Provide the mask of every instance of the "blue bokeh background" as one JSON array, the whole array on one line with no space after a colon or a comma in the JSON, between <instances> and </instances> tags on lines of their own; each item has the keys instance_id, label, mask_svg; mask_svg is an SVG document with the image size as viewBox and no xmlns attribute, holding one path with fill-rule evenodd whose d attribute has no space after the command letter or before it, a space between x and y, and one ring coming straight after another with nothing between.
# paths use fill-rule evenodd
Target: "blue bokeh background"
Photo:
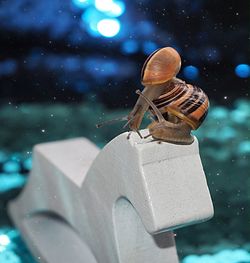
<instances>
[{"instance_id":1,"label":"blue bokeh background","mask_svg":"<svg viewBox=\"0 0 250 263\"><path fill-rule=\"evenodd\" d=\"M17 102L32 101L48 101L55 97L57 101L71 102L85 100L92 93L96 94L96 100L105 104L110 107L122 107L127 103L130 107L134 102L134 90L140 86L140 71L146 56L156 49L165 46L171 46L177 49L182 57L183 66L179 76L194 82L202 87L212 99L224 104L232 105L232 101L239 97L249 97L248 90L250 70L249 65L249 36L247 27L248 11L247 3L242 3L235 1L220 2L203 0L192 2L183 0L159 1L145 0L141 1L123 0L20 0L0 1L0 71L1 99Z\"/></svg>"},{"instance_id":2,"label":"blue bokeh background","mask_svg":"<svg viewBox=\"0 0 250 263\"><path fill-rule=\"evenodd\" d=\"M120 123L96 131L95 124L104 120L126 115L134 104L136 99L135 90L142 87L140 80L140 71L147 56L156 49L166 46L172 46L178 50L182 58L182 67L178 76L188 82L199 86L210 96L211 108L206 121L195 134L199 139L201 156L215 208L215 217L209 222L177 231L176 240L179 254L184 263L208 263L212 262L225 263L250 262L250 226L250 196L249 192L250 182L250 112L249 89L250 65L249 46L249 7L247 1L219 1L201 0L197 1L177 0L38 0L0 0L0 201L0 263L35 263L34 259L25 245L18 230L14 227L6 211L7 203L18 195L28 179L28 173L32 166L32 146L37 143L80 136L85 136L102 148L111 139L123 131ZM149 121L144 119L144 127Z\"/></svg>"}]
</instances>

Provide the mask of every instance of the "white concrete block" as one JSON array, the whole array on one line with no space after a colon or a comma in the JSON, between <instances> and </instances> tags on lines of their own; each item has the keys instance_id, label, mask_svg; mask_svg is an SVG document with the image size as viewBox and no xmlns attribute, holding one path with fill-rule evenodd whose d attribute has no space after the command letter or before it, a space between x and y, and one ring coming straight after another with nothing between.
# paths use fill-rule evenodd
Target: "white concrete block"
<instances>
[{"instance_id":1,"label":"white concrete block","mask_svg":"<svg viewBox=\"0 0 250 263\"><path fill-rule=\"evenodd\" d=\"M101 263L136 263L167 262L174 263L178 261L172 230L181 227L205 221L213 216L213 207L199 155L197 138L192 145L177 145L166 143L158 143L150 139L142 140L134 132L127 141L127 133L123 133L111 141L99 152L98 148L86 139L76 139L37 145L34 150L33 159L33 168L27 185L20 196L9 205L9 211L13 220L18 227L31 250L41 262L56 263L72 262Z\"/></svg>"}]
</instances>

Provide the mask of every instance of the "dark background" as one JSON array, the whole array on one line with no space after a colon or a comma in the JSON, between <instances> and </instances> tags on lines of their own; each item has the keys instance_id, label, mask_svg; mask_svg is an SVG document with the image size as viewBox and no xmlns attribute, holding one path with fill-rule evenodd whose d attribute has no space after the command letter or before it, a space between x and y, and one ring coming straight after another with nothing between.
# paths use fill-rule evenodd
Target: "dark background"
<instances>
[{"instance_id":1,"label":"dark background","mask_svg":"<svg viewBox=\"0 0 250 263\"><path fill-rule=\"evenodd\" d=\"M218 262L224 258L224 262L247 262L246 257L250 258L250 193L250 112L249 89L250 64L249 39L249 1L220 1L202 0L196 1L174 0L143 0L10 0L6 1L0 0L0 262L8 263L12 262L33 263L34 260L29 253L7 214L6 208L9 201L18 195L28 178L28 174L32 164L32 147L38 143L82 136L89 139L101 147L123 131L121 123L107 126L96 130L95 123L126 115L133 106L137 98L135 90L142 87L140 80L140 71L147 56L156 49L167 46L176 47L182 58L182 67L178 76L187 82L200 86L209 96L211 104L208 116L202 126L194 133L199 141L202 162L215 209L215 217L208 222L178 230L176 238L179 256L211 254L211 258L198 257L191 263L202 262ZM104 19L111 19L112 23L101 28L96 25ZM10 244L5 247L1 246L2 237L10 239ZM120 24L120 30L115 33L113 23ZM109 8L115 3L118 11ZM112 38L103 36L113 32ZM146 119L141 127L146 127Z\"/></svg>"},{"instance_id":2,"label":"dark background","mask_svg":"<svg viewBox=\"0 0 250 263\"><path fill-rule=\"evenodd\" d=\"M235 99L240 97L249 98L249 71L244 78L236 76L235 69L236 65L249 63L249 1L186 1L182 0L162 1L122 1L125 5L124 13L117 18L121 24L120 32L113 37L93 36L94 30L89 29L91 21L95 19L94 1L89 0L83 8L76 7L81 0L70 1L48 0L41 1L35 0L19 0L5 1L1 0L0 5L0 93L1 103L40 102L62 101L69 103L93 98L109 107L131 107L136 99L134 92L140 86L140 70L148 54L157 48L168 46L175 47L181 54L183 65L182 69L189 65L195 66L199 72L198 76L190 79L181 72L179 76L202 87L208 94L210 99L230 106ZM131 52L124 51L125 43L132 40L136 48ZM81 15L90 12L89 19L83 20ZM103 13L99 13L100 19L102 18Z\"/></svg>"}]
</instances>

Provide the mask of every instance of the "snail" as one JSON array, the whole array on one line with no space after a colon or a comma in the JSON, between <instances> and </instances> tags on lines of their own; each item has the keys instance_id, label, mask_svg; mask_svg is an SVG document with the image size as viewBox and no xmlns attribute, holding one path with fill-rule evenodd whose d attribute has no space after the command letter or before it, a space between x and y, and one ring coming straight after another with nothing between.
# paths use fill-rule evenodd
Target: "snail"
<instances>
[{"instance_id":1,"label":"snail","mask_svg":"<svg viewBox=\"0 0 250 263\"><path fill-rule=\"evenodd\" d=\"M201 88L184 83L172 84L173 87L170 92L165 93L153 101L151 101L143 94L138 89L136 92L152 108L150 109L157 118L157 121L153 121L148 127L150 133L146 137L151 136L157 140L180 144L191 144L194 139L191 134L191 130L197 130L206 117L209 106L209 101L207 96Z\"/></svg>"},{"instance_id":2,"label":"snail","mask_svg":"<svg viewBox=\"0 0 250 263\"><path fill-rule=\"evenodd\" d=\"M175 81L175 77L178 73L180 69L181 65L181 59L177 51L170 47L166 47L157 50L150 55L145 62L142 69L141 74L141 82L144 87L142 94L148 98L149 100L153 100L157 98L166 91L170 89L171 82ZM147 102L143 99L140 95L134 107L128 116L128 121L125 126L129 125L130 130L135 131L140 135L138 131L144 115L147 110L149 106Z\"/></svg>"},{"instance_id":3,"label":"snail","mask_svg":"<svg viewBox=\"0 0 250 263\"><path fill-rule=\"evenodd\" d=\"M127 116L108 121L110 123L120 120L128 120L124 127L129 126L131 131L136 131L142 139L139 129L144 115L148 110L157 118L148 126L149 134L145 138L151 136L157 140L181 144L191 144L194 139L190 131L197 129L204 120L207 114L209 106L209 101L207 96L202 89L186 83L180 79L176 78L181 66L181 60L177 51L170 47L166 47L161 49L157 50L148 57L143 66L141 74L141 82L144 86L143 92L136 91L139 97L133 109ZM103 123L96 126L100 127L108 122Z\"/></svg>"}]
</instances>

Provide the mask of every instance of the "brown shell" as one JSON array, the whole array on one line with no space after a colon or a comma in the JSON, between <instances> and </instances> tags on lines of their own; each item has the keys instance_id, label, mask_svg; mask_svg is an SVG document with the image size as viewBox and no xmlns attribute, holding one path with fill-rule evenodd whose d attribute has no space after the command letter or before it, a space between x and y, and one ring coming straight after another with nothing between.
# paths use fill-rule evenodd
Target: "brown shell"
<instances>
[{"instance_id":1,"label":"brown shell","mask_svg":"<svg viewBox=\"0 0 250 263\"><path fill-rule=\"evenodd\" d=\"M204 120L208 112L209 105L209 101L207 96L203 90L195 86L188 84L182 83L174 84L173 82L173 88L168 92L162 95L157 99L153 101L157 108L163 113L168 112L176 116L184 121L191 126L194 130L198 128Z\"/></svg>"},{"instance_id":2,"label":"brown shell","mask_svg":"<svg viewBox=\"0 0 250 263\"><path fill-rule=\"evenodd\" d=\"M141 76L141 82L144 86L149 85L155 85L164 83L171 79L177 75L180 69L181 65L181 60L180 56L176 50L170 47L166 47L157 50L150 55L145 62L142 69Z\"/></svg>"}]
</instances>

